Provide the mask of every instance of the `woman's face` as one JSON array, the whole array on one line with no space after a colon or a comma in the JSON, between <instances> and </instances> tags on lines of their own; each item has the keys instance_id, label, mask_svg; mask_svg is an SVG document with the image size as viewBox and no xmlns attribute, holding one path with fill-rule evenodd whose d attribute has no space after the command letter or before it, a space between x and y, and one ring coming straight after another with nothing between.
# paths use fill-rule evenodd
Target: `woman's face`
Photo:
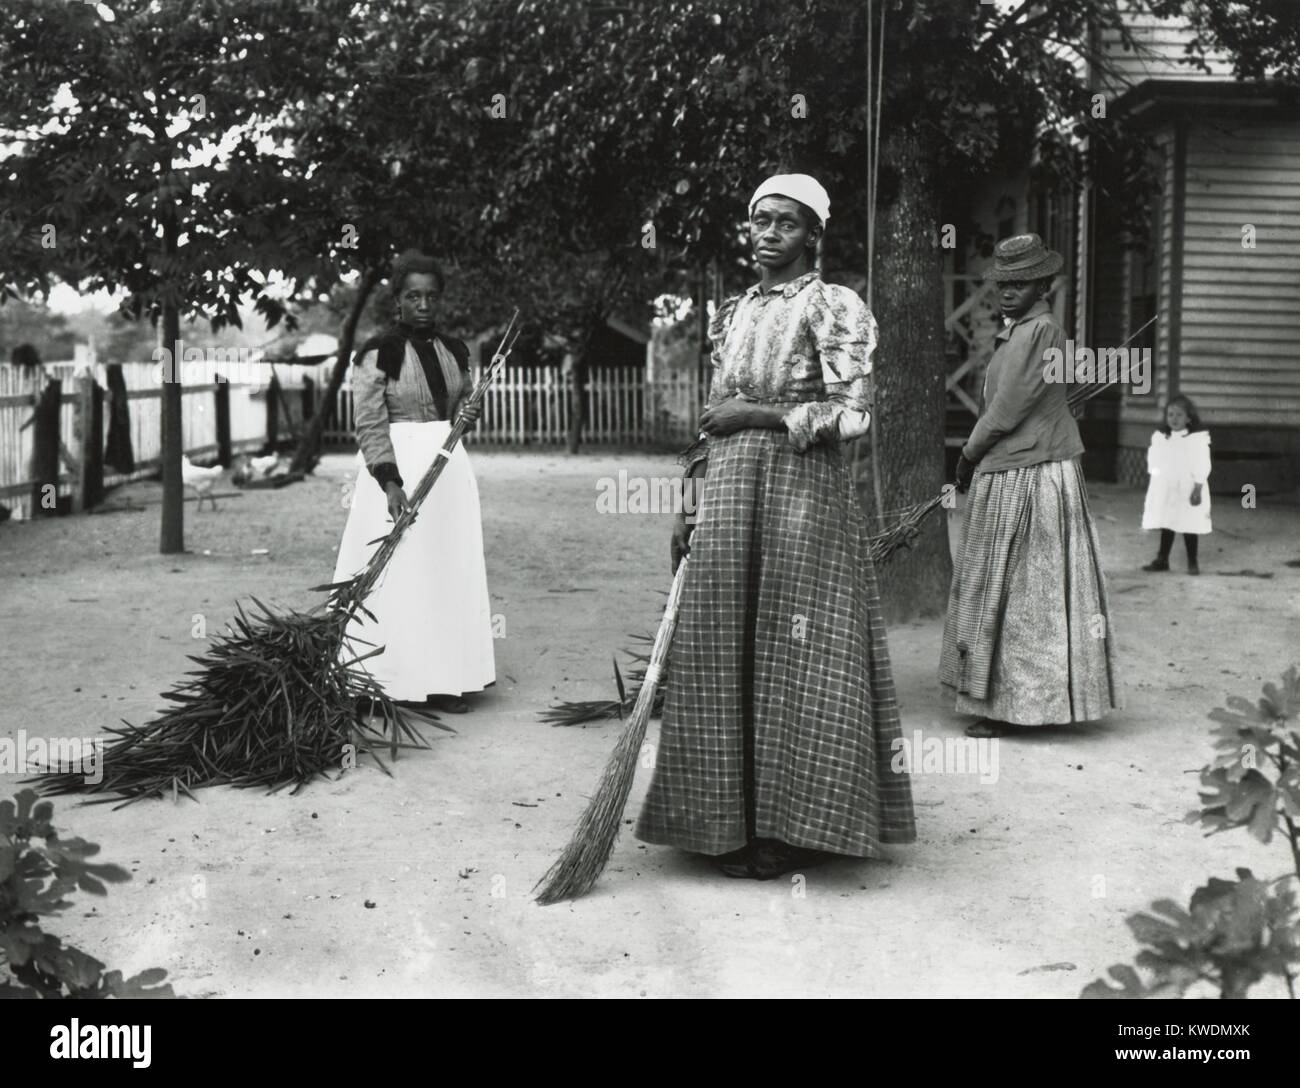
<instances>
[{"instance_id":1,"label":"woman's face","mask_svg":"<svg viewBox=\"0 0 1300 1088\"><path fill-rule=\"evenodd\" d=\"M1170 429L1175 431L1185 429L1189 423L1189 416L1183 405L1179 403L1171 403L1166 410L1166 422Z\"/></svg>"},{"instance_id":2,"label":"woman's face","mask_svg":"<svg viewBox=\"0 0 1300 1088\"><path fill-rule=\"evenodd\" d=\"M793 199L777 196L763 197L755 206L749 222L751 243L756 261L761 267L773 271L780 270L807 254L810 243L814 241L820 232L820 227L809 228L805 222L800 206Z\"/></svg>"},{"instance_id":3,"label":"woman's face","mask_svg":"<svg viewBox=\"0 0 1300 1088\"><path fill-rule=\"evenodd\" d=\"M398 298L399 314L400 320L407 324L418 327L426 327L433 324L434 306L440 295L437 279L432 273L409 273L405 278Z\"/></svg>"},{"instance_id":4,"label":"woman's face","mask_svg":"<svg viewBox=\"0 0 1300 1088\"><path fill-rule=\"evenodd\" d=\"M1000 283L998 291L1002 315L1016 321L1025 314L1040 297L1040 283L1036 281L1005 281Z\"/></svg>"}]
</instances>

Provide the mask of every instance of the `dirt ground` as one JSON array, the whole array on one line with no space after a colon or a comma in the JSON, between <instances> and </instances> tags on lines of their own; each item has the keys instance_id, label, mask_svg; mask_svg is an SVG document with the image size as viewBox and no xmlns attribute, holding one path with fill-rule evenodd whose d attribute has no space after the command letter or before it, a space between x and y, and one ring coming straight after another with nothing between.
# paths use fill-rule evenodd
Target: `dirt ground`
<instances>
[{"instance_id":1,"label":"dirt ground","mask_svg":"<svg viewBox=\"0 0 1300 1088\"><path fill-rule=\"evenodd\" d=\"M318 782L296 796L203 790L200 802L147 801L117 812L56 799L56 824L103 845L102 858L128 866L134 878L99 900L82 894L50 929L127 972L162 965L184 995L643 995L1076 996L1081 987L1136 951L1123 919L1158 897L1185 898L1204 879L1243 864L1272 877L1286 870L1286 856L1235 833L1208 839L1181 819L1196 802L1195 769L1210 758L1207 713L1231 693L1252 697L1300 654L1300 511L1296 497L1261 496L1254 511L1215 496L1215 533L1202 544L1202 577L1183 575L1180 543L1171 575L1141 573L1154 548L1139 530L1140 491L1093 483L1129 707L1101 724L1001 741L997 775L922 773L913 778L920 839L884 861L841 862L773 883L727 881L702 860L621 837L603 882L582 902L540 909L529 890L563 844L613 744L617 724L555 729L537 720L552 699L600 697L612 692L611 654L654 626L668 580L668 516L597 513L601 477L675 474L670 457L630 454L555 455L476 451L493 607L499 615L498 684L427 751L404 754L391 780L368 762L335 782ZM113 494L109 513L0 527L0 673L6 678L0 735L89 736L120 718L141 724L188 666L197 615L219 630L239 597L303 606L332 571L352 458L334 454L304 484L221 499L217 512L187 506L187 555L158 556L159 486L144 482ZM935 680L942 622L902 624L889 634L906 735L957 737L962 727ZM18 789L18 775L0 775L0 797ZM639 771L629 819L649 778Z\"/></svg>"}]
</instances>

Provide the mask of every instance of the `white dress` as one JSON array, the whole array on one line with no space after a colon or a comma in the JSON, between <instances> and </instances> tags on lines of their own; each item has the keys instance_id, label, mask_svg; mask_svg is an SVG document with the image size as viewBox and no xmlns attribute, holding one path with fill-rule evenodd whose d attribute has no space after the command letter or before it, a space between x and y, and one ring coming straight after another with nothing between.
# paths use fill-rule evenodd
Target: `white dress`
<instances>
[{"instance_id":1,"label":"white dress","mask_svg":"<svg viewBox=\"0 0 1300 1088\"><path fill-rule=\"evenodd\" d=\"M1142 523L1143 530L1163 529L1186 534L1206 534L1211 532L1210 496L1207 481L1211 471L1210 438L1208 431L1190 432L1183 430L1166 435L1160 431L1154 432L1148 454L1148 468L1150 479L1146 495ZM1202 484L1200 505L1192 506L1190 499L1193 486Z\"/></svg>"}]
</instances>

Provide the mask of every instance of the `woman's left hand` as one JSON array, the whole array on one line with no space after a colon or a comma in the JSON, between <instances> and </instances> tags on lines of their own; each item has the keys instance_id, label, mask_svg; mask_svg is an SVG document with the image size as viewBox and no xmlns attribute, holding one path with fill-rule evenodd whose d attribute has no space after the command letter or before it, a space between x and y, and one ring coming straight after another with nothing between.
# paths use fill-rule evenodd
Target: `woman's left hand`
<instances>
[{"instance_id":1,"label":"woman's left hand","mask_svg":"<svg viewBox=\"0 0 1300 1088\"><path fill-rule=\"evenodd\" d=\"M1193 487L1190 498L1190 504L1193 506L1200 506L1202 495L1202 485L1196 482Z\"/></svg>"},{"instance_id":2,"label":"woman's left hand","mask_svg":"<svg viewBox=\"0 0 1300 1088\"><path fill-rule=\"evenodd\" d=\"M754 405L734 397L704 410L700 418L700 428L710 434L722 437L753 426Z\"/></svg>"},{"instance_id":3,"label":"woman's left hand","mask_svg":"<svg viewBox=\"0 0 1300 1088\"><path fill-rule=\"evenodd\" d=\"M465 430L473 430L481 416L482 412L482 408L481 404L471 403L466 403L460 410L460 417L464 422Z\"/></svg>"}]
</instances>

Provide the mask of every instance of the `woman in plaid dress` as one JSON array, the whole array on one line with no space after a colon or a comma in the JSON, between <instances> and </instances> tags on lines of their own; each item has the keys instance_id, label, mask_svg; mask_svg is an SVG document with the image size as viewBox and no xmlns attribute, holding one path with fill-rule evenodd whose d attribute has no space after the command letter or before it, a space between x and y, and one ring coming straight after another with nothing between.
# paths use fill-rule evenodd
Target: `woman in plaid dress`
<instances>
[{"instance_id":1,"label":"woman in plaid dress","mask_svg":"<svg viewBox=\"0 0 1300 1088\"><path fill-rule=\"evenodd\" d=\"M763 281L723 304L710 325L715 372L708 406L700 423L707 437L688 460L687 476L706 477L694 530L680 517L673 541L674 567L685 553L691 554L672 653L655 771L637 828L639 839L712 856L729 876L771 879L826 854L877 857L881 843L911 843L915 835L909 778L891 769L893 742L901 733L867 532L840 443L866 432L870 355L878 338L875 321L855 291L823 282L813 267L815 247L829 213L825 190L807 175L782 175L760 185L750 205L750 233Z\"/></svg>"}]
</instances>

